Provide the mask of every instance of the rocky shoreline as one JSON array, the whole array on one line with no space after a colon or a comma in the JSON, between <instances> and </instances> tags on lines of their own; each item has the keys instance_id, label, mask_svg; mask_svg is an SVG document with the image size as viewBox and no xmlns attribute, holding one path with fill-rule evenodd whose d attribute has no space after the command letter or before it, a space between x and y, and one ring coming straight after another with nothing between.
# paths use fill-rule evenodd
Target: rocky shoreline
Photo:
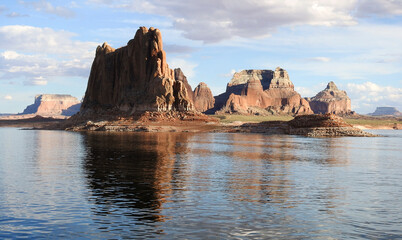
<instances>
[{"instance_id":1,"label":"rocky shoreline","mask_svg":"<svg viewBox=\"0 0 402 240\"><path fill-rule=\"evenodd\" d=\"M247 123L240 122L228 124L223 123L213 115L206 115L195 111L187 112L170 111L168 112L146 112L143 114L134 116L116 117L112 117L112 114L104 114L103 117L99 116L88 116L76 115L67 120L61 119L45 118L38 116L31 118L15 120L0 120L0 127L21 127L33 129L52 130L62 130L78 132L92 131L107 132L209 132L234 133L284 134L289 135L300 135L310 137L337 137L344 136L367 137L372 137L377 135L366 132L347 123L340 117L333 114L303 115L297 116L292 121L268 121L256 123Z\"/></svg>"},{"instance_id":2,"label":"rocky shoreline","mask_svg":"<svg viewBox=\"0 0 402 240\"><path fill-rule=\"evenodd\" d=\"M236 125L223 124L216 118L195 112L181 112L172 111L168 112L146 112L142 115L135 117L120 118L113 120L96 120L74 119L67 120L63 125L57 126L61 129L69 131L93 131L116 132L213 132L236 133L284 134L291 135L300 135L310 137L335 137L344 136L367 137L374 137L376 135L363 131L348 124L340 117L333 114L305 115L298 116L294 119L290 121L272 121L257 123L244 123Z\"/></svg>"}]
</instances>

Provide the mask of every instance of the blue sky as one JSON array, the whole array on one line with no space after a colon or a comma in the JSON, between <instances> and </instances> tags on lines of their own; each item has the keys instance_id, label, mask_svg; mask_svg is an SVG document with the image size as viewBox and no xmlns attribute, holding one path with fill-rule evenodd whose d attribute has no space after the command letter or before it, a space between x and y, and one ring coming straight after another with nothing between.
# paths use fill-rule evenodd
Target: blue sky
<instances>
[{"instance_id":1,"label":"blue sky","mask_svg":"<svg viewBox=\"0 0 402 240\"><path fill-rule=\"evenodd\" d=\"M234 72L246 69L274 69L279 66L287 70L298 92L304 97L311 97L324 88L329 81L334 81L341 89L346 90L352 101L352 109L360 113L373 112L377 106L392 106L402 110L402 0L220 0L187 1L171 0L111 0L61 1L33 0L15 1L8 0L0 2L0 113L17 113L33 102L35 94L44 93L70 94L81 99L85 92L90 69L97 45L107 42L115 48L126 45L140 26L155 27L161 29L168 63L171 68L181 67L193 88L202 81L208 84L215 95L224 91Z\"/></svg>"}]
</instances>

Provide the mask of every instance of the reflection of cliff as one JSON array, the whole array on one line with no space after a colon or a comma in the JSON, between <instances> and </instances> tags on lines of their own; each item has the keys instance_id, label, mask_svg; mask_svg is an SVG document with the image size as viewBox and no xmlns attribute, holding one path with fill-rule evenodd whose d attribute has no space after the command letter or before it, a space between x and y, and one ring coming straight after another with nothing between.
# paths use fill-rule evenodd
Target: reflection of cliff
<instances>
[{"instance_id":1,"label":"reflection of cliff","mask_svg":"<svg viewBox=\"0 0 402 240\"><path fill-rule=\"evenodd\" d=\"M331 192L331 187L323 190L324 186L336 186L336 180L331 178L322 179L315 181L310 180L321 174L317 169L322 168L319 166L329 166L344 165L348 163L349 154L349 150L342 150L338 147L347 145L341 141L348 141L348 138L338 139L311 139L297 138L290 136L267 136L252 134L228 134L225 139L225 143L215 149L211 148L196 149L192 149L192 153L204 156L213 156L220 155L229 161L225 164L217 162L210 168L225 167L223 171L228 174L224 177L225 186L224 191L230 193L234 201L240 201L260 203L277 203L286 204L283 206L295 206L302 202L294 202L293 199L300 199L300 195L306 194L307 196L313 193L308 184L317 184L316 189L320 189L320 196L313 196L318 198L331 199L341 197L336 193ZM208 144L213 145L218 142L212 138ZM303 172L303 165L308 167L305 174ZM327 183L321 182L324 180L333 182ZM331 201L328 201L327 205L332 205ZM200 140L199 144L206 144ZM203 168L196 171L201 172Z\"/></svg>"},{"instance_id":2,"label":"reflection of cliff","mask_svg":"<svg viewBox=\"0 0 402 240\"><path fill-rule=\"evenodd\" d=\"M95 210L95 214L110 214L115 211L123 211L125 215L132 216L142 221L164 221L164 217L160 214L161 206L165 200L165 196L171 195L172 189L181 188L175 184L180 184L180 171L178 171L180 163L180 158L175 158L175 153L178 151L185 154L186 148L185 144L187 136L178 134L159 134L91 134L85 135L85 141L88 151L85 163L86 176L88 180L89 187L92 191L90 201L94 201L100 209Z\"/></svg>"}]
</instances>

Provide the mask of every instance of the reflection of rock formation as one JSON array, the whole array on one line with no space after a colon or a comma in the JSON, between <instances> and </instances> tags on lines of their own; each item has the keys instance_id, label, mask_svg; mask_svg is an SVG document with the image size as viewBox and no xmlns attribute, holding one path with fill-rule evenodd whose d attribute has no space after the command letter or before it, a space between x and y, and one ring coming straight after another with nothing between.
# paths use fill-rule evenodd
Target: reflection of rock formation
<instances>
[{"instance_id":1,"label":"reflection of rock formation","mask_svg":"<svg viewBox=\"0 0 402 240\"><path fill-rule=\"evenodd\" d=\"M35 96L35 103L26 107L22 114L35 114L43 116L52 116L59 115L70 116L78 112L81 105L77 98L70 96L72 95L50 94L43 94Z\"/></svg>"},{"instance_id":2,"label":"reflection of rock formation","mask_svg":"<svg viewBox=\"0 0 402 240\"><path fill-rule=\"evenodd\" d=\"M103 212L110 212L112 208L121 206L124 209L129 209L132 214L141 220L162 221L164 220L160 213L160 208L166 197L172 195L172 189L182 189L178 168L181 158L175 158L175 153L179 152L185 155L187 135L157 133L159 134L91 134L85 135L85 143L89 151L85 163L85 168L89 186L92 191L93 201L103 208L96 211L100 214Z\"/></svg>"},{"instance_id":3,"label":"reflection of rock formation","mask_svg":"<svg viewBox=\"0 0 402 240\"><path fill-rule=\"evenodd\" d=\"M300 96L294 89L294 85L290 80L287 71L278 67L275 71L267 70L244 70L238 73L235 73L232 79L227 86L226 92L220 95L215 98L215 110L220 110L221 113L225 113L256 114L261 115L272 114L308 114L313 113L307 101Z\"/></svg>"},{"instance_id":4,"label":"reflection of rock formation","mask_svg":"<svg viewBox=\"0 0 402 240\"><path fill-rule=\"evenodd\" d=\"M234 201L256 202L263 203L267 202L284 204L284 208L300 204L291 200L294 198L300 198L299 194L305 194L296 189L305 188L304 184L311 184L312 182L308 175L303 174L301 170L295 170L295 165L306 164L331 166L348 164L349 155L347 151L339 151L338 147L341 141L348 141L348 139L325 139L316 143L316 147L311 149L311 144L307 144L302 139L289 136L282 136L278 138L275 136L267 136L252 134L228 134L224 145L215 150L211 147L192 150L192 154L198 154L206 158L223 159L218 163L211 163L210 169L220 169L218 171L227 173L222 180L226 182L224 191L230 193ZM320 194L328 196L329 199L339 197L336 193L331 192L329 187L328 192L322 191ZM220 143L212 138L208 144ZM224 164L224 159L229 160L228 164ZM307 179L298 178L297 174ZM221 154L224 158L218 157L216 156ZM206 143L200 140L199 144ZM203 171L197 168L197 172ZM329 205L334 204L328 201ZM308 191L306 188L306 195Z\"/></svg>"}]
</instances>

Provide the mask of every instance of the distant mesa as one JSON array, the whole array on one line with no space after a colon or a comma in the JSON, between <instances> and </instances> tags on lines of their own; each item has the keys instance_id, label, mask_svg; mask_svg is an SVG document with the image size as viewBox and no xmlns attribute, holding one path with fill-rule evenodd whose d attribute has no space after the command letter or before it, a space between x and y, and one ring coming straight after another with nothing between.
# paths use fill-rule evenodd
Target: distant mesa
<instances>
[{"instance_id":1,"label":"distant mesa","mask_svg":"<svg viewBox=\"0 0 402 240\"><path fill-rule=\"evenodd\" d=\"M30 105L26 107L22 114L34 114L44 116L71 116L79 111L81 103L78 99L70 95L52 94L41 94L35 96L34 104Z\"/></svg>"},{"instance_id":2,"label":"distant mesa","mask_svg":"<svg viewBox=\"0 0 402 240\"><path fill-rule=\"evenodd\" d=\"M272 114L291 114L295 115L302 114L313 114L308 102L299 95L294 89L294 85L290 80L287 71L279 67L274 70L245 70L235 73L232 79L227 85L226 92L220 95L215 97L215 103L214 108L209 112L226 113L251 114L261 115Z\"/></svg>"},{"instance_id":3,"label":"distant mesa","mask_svg":"<svg viewBox=\"0 0 402 240\"><path fill-rule=\"evenodd\" d=\"M338 89L334 82L330 81L324 90L320 91L317 95L308 100L311 108L315 114L322 114L331 113L339 115L349 114L353 113L351 109L351 101L346 92Z\"/></svg>"},{"instance_id":4,"label":"distant mesa","mask_svg":"<svg viewBox=\"0 0 402 240\"><path fill-rule=\"evenodd\" d=\"M395 107L377 107L375 111L375 112L369 114L367 115L376 116L402 116L402 113L398 111Z\"/></svg>"}]
</instances>

